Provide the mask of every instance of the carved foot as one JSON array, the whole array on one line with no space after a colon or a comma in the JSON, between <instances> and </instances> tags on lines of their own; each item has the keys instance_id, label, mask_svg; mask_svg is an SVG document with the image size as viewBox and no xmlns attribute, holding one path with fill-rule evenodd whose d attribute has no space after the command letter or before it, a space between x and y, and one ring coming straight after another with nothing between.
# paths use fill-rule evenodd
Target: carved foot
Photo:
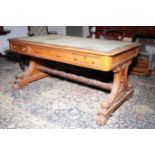
<instances>
[{"instance_id":1,"label":"carved foot","mask_svg":"<svg viewBox=\"0 0 155 155\"><path fill-rule=\"evenodd\" d=\"M108 119L108 117L106 116L100 115L100 114L97 116L96 123L99 127L100 126L105 125Z\"/></svg>"},{"instance_id":2,"label":"carved foot","mask_svg":"<svg viewBox=\"0 0 155 155\"><path fill-rule=\"evenodd\" d=\"M14 84L12 88L13 90L17 90L22 88L22 86L21 86L17 83L15 84Z\"/></svg>"},{"instance_id":3,"label":"carved foot","mask_svg":"<svg viewBox=\"0 0 155 155\"><path fill-rule=\"evenodd\" d=\"M23 72L21 73L16 75L15 78L18 79L23 79L25 77L25 73Z\"/></svg>"},{"instance_id":4,"label":"carved foot","mask_svg":"<svg viewBox=\"0 0 155 155\"><path fill-rule=\"evenodd\" d=\"M17 78L15 81L13 86L12 89L15 90L21 89L21 88L26 84L22 83L22 79L21 78Z\"/></svg>"},{"instance_id":5,"label":"carved foot","mask_svg":"<svg viewBox=\"0 0 155 155\"><path fill-rule=\"evenodd\" d=\"M128 69L130 62L127 62L127 63L120 66L113 70L114 74L114 77L112 89L107 99L106 99L101 103L100 108L98 112L97 121L96 121L98 125L104 125L112 113L126 100L133 95L133 89L130 87L128 85L127 75Z\"/></svg>"},{"instance_id":6,"label":"carved foot","mask_svg":"<svg viewBox=\"0 0 155 155\"><path fill-rule=\"evenodd\" d=\"M17 75L16 74L16 79L14 83L13 89L15 90L19 89L23 87L28 83L33 81L38 80L40 79L48 76L48 74L42 72L37 69L38 63L37 63L33 60L31 60L29 66L26 71Z\"/></svg>"},{"instance_id":7,"label":"carved foot","mask_svg":"<svg viewBox=\"0 0 155 155\"><path fill-rule=\"evenodd\" d=\"M130 89L131 92L127 98L127 100L131 99L134 95L134 93L133 89Z\"/></svg>"},{"instance_id":8,"label":"carved foot","mask_svg":"<svg viewBox=\"0 0 155 155\"><path fill-rule=\"evenodd\" d=\"M16 80L15 79L14 84L12 88L13 90L17 90L22 88L24 86L21 84L22 78L23 80L26 76L25 72L21 72L23 73L20 73L15 76Z\"/></svg>"},{"instance_id":9,"label":"carved foot","mask_svg":"<svg viewBox=\"0 0 155 155\"><path fill-rule=\"evenodd\" d=\"M110 104L109 105L108 101L102 101L101 103L101 107L105 108L109 108Z\"/></svg>"}]
</instances>

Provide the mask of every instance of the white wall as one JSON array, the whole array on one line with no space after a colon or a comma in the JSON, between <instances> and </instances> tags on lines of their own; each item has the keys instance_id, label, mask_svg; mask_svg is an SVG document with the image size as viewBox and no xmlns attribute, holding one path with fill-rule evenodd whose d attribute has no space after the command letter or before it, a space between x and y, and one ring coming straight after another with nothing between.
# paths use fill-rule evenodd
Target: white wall
<instances>
[{"instance_id":1,"label":"white wall","mask_svg":"<svg viewBox=\"0 0 155 155\"><path fill-rule=\"evenodd\" d=\"M0 35L0 53L4 55L7 53L5 51L9 49L9 44L7 39L9 38L22 37L27 36L28 30L27 31L27 26L5 26L4 29L12 30L11 31L9 34L5 35Z\"/></svg>"}]
</instances>

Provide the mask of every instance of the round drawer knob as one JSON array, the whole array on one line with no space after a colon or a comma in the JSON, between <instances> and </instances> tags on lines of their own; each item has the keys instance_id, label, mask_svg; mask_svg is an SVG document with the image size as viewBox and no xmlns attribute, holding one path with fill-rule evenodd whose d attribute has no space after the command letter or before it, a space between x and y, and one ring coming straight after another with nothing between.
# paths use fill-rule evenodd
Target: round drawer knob
<instances>
[{"instance_id":1,"label":"round drawer knob","mask_svg":"<svg viewBox=\"0 0 155 155\"><path fill-rule=\"evenodd\" d=\"M87 56L84 56L84 59L87 59Z\"/></svg>"},{"instance_id":2,"label":"round drawer knob","mask_svg":"<svg viewBox=\"0 0 155 155\"><path fill-rule=\"evenodd\" d=\"M60 57L60 53L57 53L57 57Z\"/></svg>"},{"instance_id":3,"label":"round drawer knob","mask_svg":"<svg viewBox=\"0 0 155 155\"><path fill-rule=\"evenodd\" d=\"M74 57L74 61L77 61L77 59L78 58Z\"/></svg>"},{"instance_id":4,"label":"round drawer knob","mask_svg":"<svg viewBox=\"0 0 155 155\"><path fill-rule=\"evenodd\" d=\"M95 61L93 60L90 62L93 64L95 64Z\"/></svg>"},{"instance_id":5,"label":"round drawer knob","mask_svg":"<svg viewBox=\"0 0 155 155\"><path fill-rule=\"evenodd\" d=\"M34 53L39 53L39 51L37 50L35 50Z\"/></svg>"},{"instance_id":6,"label":"round drawer knob","mask_svg":"<svg viewBox=\"0 0 155 155\"><path fill-rule=\"evenodd\" d=\"M14 45L13 48L16 48L18 46Z\"/></svg>"},{"instance_id":7,"label":"round drawer knob","mask_svg":"<svg viewBox=\"0 0 155 155\"><path fill-rule=\"evenodd\" d=\"M25 51L27 49L24 47L23 46L22 51Z\"/></svg>"}]
</instances>

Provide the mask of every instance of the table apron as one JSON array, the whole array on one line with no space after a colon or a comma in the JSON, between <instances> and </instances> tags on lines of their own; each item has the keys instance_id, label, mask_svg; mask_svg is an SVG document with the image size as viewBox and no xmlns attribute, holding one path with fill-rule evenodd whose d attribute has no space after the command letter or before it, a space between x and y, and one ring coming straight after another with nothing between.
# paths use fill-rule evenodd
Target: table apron
<instances>
[{"instance_id":1,"label":"table apron","mask_svg":"<svg viewBox=\"0 0 155 155\"><path fill-rule=\"evenodd\" d=\"M10 42L10 47L11 51L17 53L43 59L60 62L69 64L82 67L89 68L97 70L106 71L110 71L117 67L118 66L132 59L137 56L138 52L137 48L132 49L116 55L112 56L108 56L96 54L91 54L85 53L81 51L77 52L69 50L57 49L50 48L48 47L44 47L33 45L28 45L23 43L19 43L11 41Z\"/></svg>"}]
</instances>

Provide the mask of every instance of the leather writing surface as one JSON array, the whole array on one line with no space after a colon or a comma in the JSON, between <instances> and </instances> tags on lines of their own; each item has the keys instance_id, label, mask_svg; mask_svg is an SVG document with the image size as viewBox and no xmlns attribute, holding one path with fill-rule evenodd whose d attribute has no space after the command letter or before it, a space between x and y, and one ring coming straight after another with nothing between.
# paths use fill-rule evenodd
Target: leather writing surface
<instances>
[{"instance_id":1,"label":"leather writing surface","mask_svg":"<svg viewBox=\"0 0 155 155\"><path fill-rule=\"evenodd\" d=\"M54 35L48 35L44 36L35 36L31 37L17 38L24 41L39 43L43 43L51 45L56 45L70 47L75 48L79 48L89 50L101 51L105 52L109 52L113 50L125 47L129 45L133 44L133 43L125 41L116 41L112 40L96 39L85 38L77 37L66 36Z\"/></svg>"}]
</instances>

